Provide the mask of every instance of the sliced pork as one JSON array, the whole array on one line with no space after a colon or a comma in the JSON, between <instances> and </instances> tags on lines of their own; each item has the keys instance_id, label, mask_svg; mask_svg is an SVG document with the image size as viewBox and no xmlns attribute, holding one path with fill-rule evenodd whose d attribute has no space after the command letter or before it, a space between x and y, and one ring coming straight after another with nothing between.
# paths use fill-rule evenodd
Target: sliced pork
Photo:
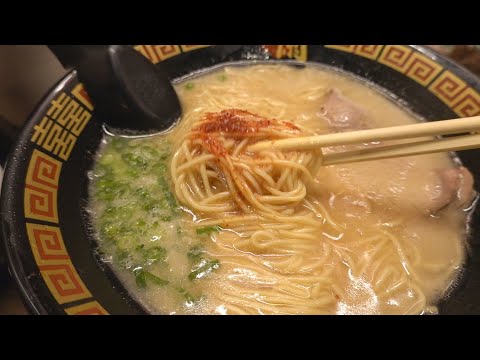
<instances>
[{"instance_id":1,"label":"sliced pork","mask_svg":"<svg viewBox=\"0 0 480 360\"><path fill-rule=\"evenodd\" d=\"M441 180L442 188L439 195L440 195L436 202L437 202L438 207L432 211L438 210L452 203L459 207L464 207L470 204L474 197L474 192L473 188L474 180L472 175L469 170L462 166L462 167L437 170Z\"/></svg>"},{"instance_id":2,"label":"sliced pork","mask_svg":"<svg viewBox=\"0 0 480 360\"><path fill-rule=\"evenodd\" d=\"M328 122L330 127L337 132L359 130L368 128L367 124L365 120L366 118L364 110L344 96L338 89L332 89L326 96L320 110L321 114Z\"/></svg>"},{"instance_id":3,"label":"sliced pork","mask_svg":"<svg viewBox=\"0 0 480 360\"><path fill-rule=\"evenodd\" d=\"M430 155L425 155L372 161L361 163L332 166L322 168L319 174L318 179L321 188L325 189L324 185L331 187L333 192L346 191L364 196L374 204L395 210L420 212L424 214L432 214L450 205L460 207L466 207L474 198L473 177L465 167L453 167L445 160L445 167L432 171L430 163ZM334 89L329 92L321 108L322 113L329 123L332 132L362 130L370 127L370 122L365 111L343 95L338 90ZM345 146L337 146L325 149L325 152L333 152L346 151L366 147L365 143ZM378 143L367 145L371 146L388 145Z\"/></svg>"}]
</instances>

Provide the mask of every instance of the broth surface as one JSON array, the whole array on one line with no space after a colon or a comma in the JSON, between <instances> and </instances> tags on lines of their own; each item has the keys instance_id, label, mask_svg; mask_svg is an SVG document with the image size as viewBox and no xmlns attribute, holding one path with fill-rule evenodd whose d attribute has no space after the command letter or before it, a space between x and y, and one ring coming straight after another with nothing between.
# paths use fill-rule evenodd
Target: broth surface
<instances>
[{"instance_id":1,"label":"broth surface","mask_svg":"<svg viewBox=\"0 0 480 360\"><path fill-rule=\"evenodd\" d=\"M466 170L462 173L447 154L434 154L343 165L321 167L313 182L308 183L308 199L284 213L286 217L307 214L318 223L313 227L289 227L288 221L260 223L255 226L234 223L238 212L225 212L214 217L190 208L178 198L172 172L172 156L181 146L186 134L205 113L234 109L241 109L266 118L289 122L311 134L317 134L416 123L415 118L376 91L345 75L312 66L300 69L284 65L254 65L241 67L229 66L175 85L185 114L174 130L168 134L135 139L106 136L92 175L90 210L102 254L130 293L150 312L164 314L404 314L436 313L435 305L456 280L465 258L467 209L472 200ZM373 143L323 149L328 152L380 145Z\"/></svg>"}]
</instances>

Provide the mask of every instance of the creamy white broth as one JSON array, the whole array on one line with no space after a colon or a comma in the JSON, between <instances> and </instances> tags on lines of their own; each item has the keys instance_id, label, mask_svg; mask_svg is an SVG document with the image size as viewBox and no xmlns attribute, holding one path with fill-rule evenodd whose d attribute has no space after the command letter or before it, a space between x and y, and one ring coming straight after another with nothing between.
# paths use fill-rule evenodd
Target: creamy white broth
<instances>
[{"instance_id":1,"label":"creamy white broth","mask_svg":"<svg viewBox=\"0 0 480 360\"><path fill-rule=\"evenodd\" d=\"M457 167L447 154L435 154L343 165L321 167L313 182L308 185L308 196L316 201L319 222L290 231L287 224L272 222L240 224L224 220L244 215L237 211L215 214L194 210L179 195L178 178L172 178L172 154L181 149L183 139L205 113L237 108L270 119L290 122L311 135L350 130L347 115L346 128L338 129L324 109L330 90L337 89L343 99L361 109L362 127L382 127L414 123L415 118L376 91L344 75L311 66L301 69L283 65L256 65L243 67L229 66L176 85L184 115L177 127L168 134L130 141L106 138L106 144L100 152L91 192L91 209L102 252L130 293L151 313L188 314L310 314L394 314L435 312L435 305L447 289L457 278L465 257L466 208L472 201L461 203L452 197L446 202L443 170ZM311 202L296 204L288 214L300 218ZM260 248L256 239L262 231L281 242L268 241ZM324 151L344 151L348 147L334 147ZM112 174L105 176L105 166Z\"/></svg>"}]
</instances>

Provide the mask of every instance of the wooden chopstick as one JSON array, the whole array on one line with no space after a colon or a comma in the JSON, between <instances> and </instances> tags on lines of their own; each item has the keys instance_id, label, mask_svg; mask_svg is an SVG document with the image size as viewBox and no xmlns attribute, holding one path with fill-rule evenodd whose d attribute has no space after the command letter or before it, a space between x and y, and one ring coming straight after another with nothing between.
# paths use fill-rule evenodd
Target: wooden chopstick
<instances>
[{"instance_id":1,"label":"wooden chopstick","mask_svg":"<svg viewBox=\"0 0 480 360\"><path fill-rule=\"evenodd\" d=\"M398 144L373 148L367 148L359 150L327 154L323 154L323 165L332 165L382 159L424 154L447 151L454 151L480 148L480 134L467 135L445 138Z\"/></svg>"},{"instance_id":2,"label":"wooden chopstick","mask_svg":"<svg viewBox=\"0 0 480 360\"><path fill-rule=\"evenodd\" d=\"M480 131L480 116L422 123L382 128L349 132L330 134L312 136L259 142L249 147L248 151L258 151L270 149L283 150L296 150L317 149L320 147L389 140L408 139L427 136L435 136L449 134L459 134Z\"/></svg>"}]
</instances>

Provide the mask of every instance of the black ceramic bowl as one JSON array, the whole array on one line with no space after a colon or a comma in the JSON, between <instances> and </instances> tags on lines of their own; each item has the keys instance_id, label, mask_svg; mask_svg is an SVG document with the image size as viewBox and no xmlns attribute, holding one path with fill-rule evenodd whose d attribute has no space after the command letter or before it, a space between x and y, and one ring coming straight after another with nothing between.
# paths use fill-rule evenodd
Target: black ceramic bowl
<instances>
[{"instance_id":1,"label":"black ceramic bowl","mask_svg":"<svg viewBox=\"0 0 480 360\"><path fill-rule=\"evenodd\" d=\"M87 171L93 167L94 155L102 136L101 122L75 73L71 72L46 95L26 125L8 160L2 191L2 223L9 267L31 312L38 314L138 314L145 312L129 295L110 270L101 263L95 254L95 240L89 232L89 220L84 210L87 199ZM135 48L156 63L161 62L171 79L227 61L268 61L274 59L316 62L352 73L391 92L406 107L428 120L446 119L480 114L480 81L474 75L452 62L422 47L391 45L282 45L227 47L223 46L163 45L142 45ZM441 314L480 314L480 216L478 207L471 224L470 252L462 282L448 299L439 304ZM474 175L476 183L480 184L480 151L468 151L460 153L461 159Z\"/></svg>"}]
</instances>

